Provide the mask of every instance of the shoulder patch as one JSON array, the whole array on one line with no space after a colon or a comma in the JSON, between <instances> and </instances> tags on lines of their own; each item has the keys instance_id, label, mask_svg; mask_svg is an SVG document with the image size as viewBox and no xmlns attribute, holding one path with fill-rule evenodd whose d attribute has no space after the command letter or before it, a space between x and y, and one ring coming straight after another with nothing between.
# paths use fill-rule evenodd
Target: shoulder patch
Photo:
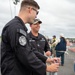
<instances>
[{"instance_id":1,"label":"shoulder patch","mask_svg":"<svg viewBox=\"0 0 75 75\"><path fill-rule=\"evenodd\" d=\"M45 41L45 39L43 38L39 41Z\"/></svg>"},{"instance_id":2,"label":"shoulder patch","mask_svg":"<svg viewBox=\"0 0 75 75\"><path fill-rule=\"evenodd\" d=\"M24 36L20 36L19 39L19 44L23 46L25 46L27 42L26 37Z\"/></svg>"}]
</instances>

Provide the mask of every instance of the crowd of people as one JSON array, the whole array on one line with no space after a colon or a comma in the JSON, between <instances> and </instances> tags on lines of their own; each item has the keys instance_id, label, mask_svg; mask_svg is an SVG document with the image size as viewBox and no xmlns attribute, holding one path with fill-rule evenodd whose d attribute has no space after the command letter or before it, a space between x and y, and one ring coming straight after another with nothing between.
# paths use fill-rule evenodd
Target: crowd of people
<instances>
[{"instance_id":1,"label":"crowd of people","mask_svg":"<svg viewBox=\"0 0 75 75\"><path fill-rule=\"evenodd\" d=\"M67 54L68 55L69 54L68 51L70 51L75 52L75 44L74 46L75 43L70 41L70 40L65 38L63 34L60 34L60 39L57 39L55 34L51 40L48 39L50 45L52 52L51 50L52 54L52 58L53 57L57 56L55 57L61 57L61 66L64 66L64 55ZM75 60L74 62L74 73L75 71Z\"/></svg>"}]
</instances>

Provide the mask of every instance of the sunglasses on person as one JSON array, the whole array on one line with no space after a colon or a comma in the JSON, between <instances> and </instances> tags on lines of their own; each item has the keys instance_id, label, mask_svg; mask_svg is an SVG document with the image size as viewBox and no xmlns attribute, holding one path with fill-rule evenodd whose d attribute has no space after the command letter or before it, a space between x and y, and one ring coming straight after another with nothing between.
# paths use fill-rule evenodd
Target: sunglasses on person
<instances>
[{"instance_id":1,"label":"sunglasses on person","mask_svg":"<svg viewBox=\"0 0 75 75\"><path fill-rule=\"evenodd\" d=\"M36 11L37 16L39 12L39 11L32 7L26 7L30 9L30 8L34 10L35 11Z\"/></svg>"},{"instance_id":2,"label":"sunglasses on person","mask_svg":"<svg viewBox=\"0 0 75 75\"><path fill-rule=\"evenodd\" d=\"M35 8L31 8L35 11L36 11L37 16L38 15L39 11L38 12Z\"/></svg>"}]
</instances>

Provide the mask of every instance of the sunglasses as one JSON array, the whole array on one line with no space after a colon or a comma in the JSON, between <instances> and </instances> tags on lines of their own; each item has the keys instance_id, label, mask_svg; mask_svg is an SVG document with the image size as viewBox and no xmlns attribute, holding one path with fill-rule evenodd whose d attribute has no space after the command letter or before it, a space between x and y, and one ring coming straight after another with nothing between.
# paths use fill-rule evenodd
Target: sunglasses
<instances>
[{"instance_id":1,"label":"sunglasses","mask_svg":"<svg viewBox=\"0 0 75 75\"><path fill-rule=\"evenodd\" d=\"M31 8L35 11L36 11L37 16L38 15L39 11L38 12L35 8Z\"/></svg>"}]
</instances>

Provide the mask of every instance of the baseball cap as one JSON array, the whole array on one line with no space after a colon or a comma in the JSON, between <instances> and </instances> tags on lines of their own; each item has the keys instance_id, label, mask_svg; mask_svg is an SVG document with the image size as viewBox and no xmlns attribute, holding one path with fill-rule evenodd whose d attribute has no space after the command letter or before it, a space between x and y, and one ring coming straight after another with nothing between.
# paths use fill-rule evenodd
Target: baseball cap
<instances>
[{"instance_id":1,"label":"baseball cap","mask_svg":"<svg viewBox=\"0 0 75 75\"><path fill-rule=\"evenodd\" d=\"M43 22L39 19L35 19L33 23L31 24L36 24L37 23L41 24Z\"/></svg>"},{"instance_id":2,"label":"baseball cap","mask_svg":"<svg viewBox=\"0 0 75 75\"><path fill-rule=\"evenodd\" d=\"M64 37L64 34L62 33L59 35L62 37Z\"/></svg>"},{"instance_id":3,"label":"baseball cap","mask_svg":"<svg viewBox=\"0 0 75 75\"><path fill-rule=\"evenodd\" d=\"M53 37L56 37L56 35L53 35Z\"/></svg>"}]
</instances>

